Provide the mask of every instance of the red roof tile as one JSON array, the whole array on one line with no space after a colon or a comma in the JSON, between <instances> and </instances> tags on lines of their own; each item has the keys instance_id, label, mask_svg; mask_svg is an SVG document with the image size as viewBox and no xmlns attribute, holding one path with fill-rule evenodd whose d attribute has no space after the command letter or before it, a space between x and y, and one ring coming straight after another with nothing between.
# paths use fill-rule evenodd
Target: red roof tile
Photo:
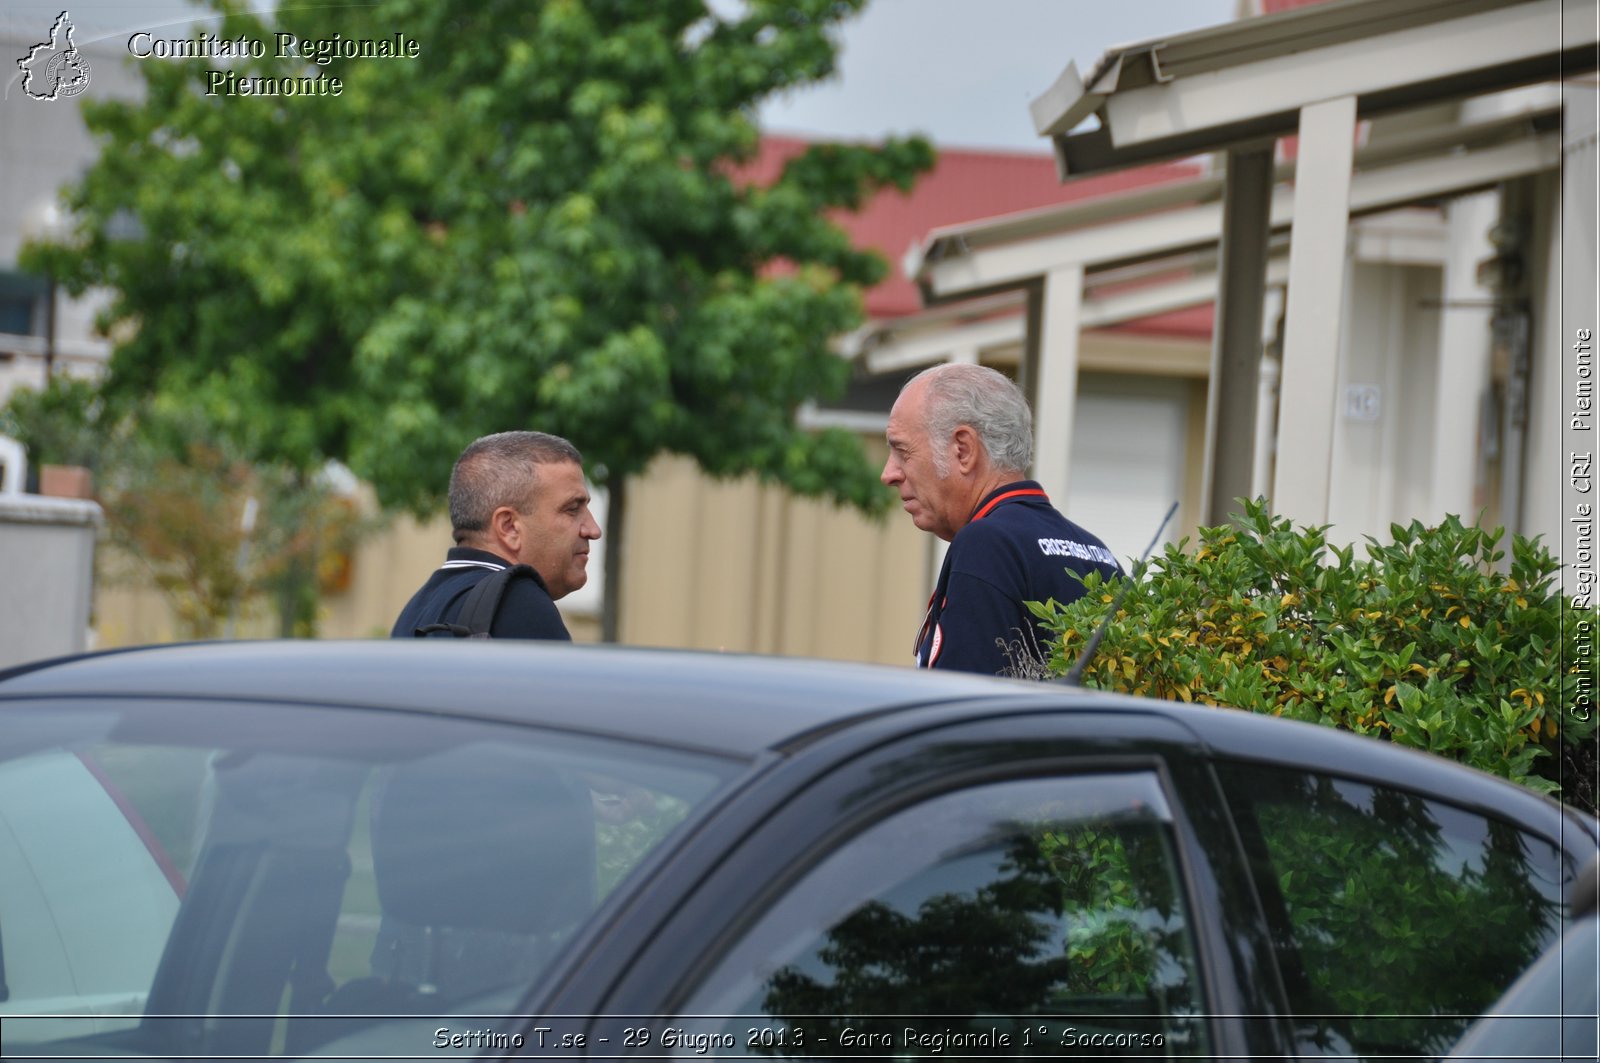
<instances>
[{"instance_id":1,"label":"red roof tile","mask_svg":"<svg viewBox=\"0 0 1600 1063\"><path fill-rule=\"evenodd\" d=\"M935 169L921 176L909 196L891 188L872 197L858 213L837 212L833 219L852 236L857 246L875 248L889 260L891 275L865 295L868 316L879 319L903 316L923 309L920 297L900 266L905 252L935 228L1196 176L1201 171L1197 163L1168 163L1093 176L1063 184L1058 179L1054 158L1047 154L960 149L940 149ZM807 140L769 135L763 139L759 155L743 172L757 182L774 181L785 163L808 147Z\"/></svg>"}]
</instances>

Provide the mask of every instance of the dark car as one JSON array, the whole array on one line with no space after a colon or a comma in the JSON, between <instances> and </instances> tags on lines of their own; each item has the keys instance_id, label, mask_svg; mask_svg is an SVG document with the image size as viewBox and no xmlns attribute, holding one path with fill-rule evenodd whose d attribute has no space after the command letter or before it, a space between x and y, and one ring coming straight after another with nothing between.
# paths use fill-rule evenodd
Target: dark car
<instances>
[{"instance_id":1,"label":"dark car","mask_svg":"<svg viewBox=\"0 0 1600 1063\"><path fill-rule=\"evenodd\" d=\"M1310 725L1043 685L819 662L525 643L283 643L180 646L94 655L0 673L0 1050L8 1057L560 1057L1425 1056L1442 1054L1557 935L1565 889L1597 848L1596 822L1526 790L1420 753Z\"/></svg>"},{"instance_id":2,"label":"dark car","mask_svg":"<svg viewBox=\"0 0 1600 1063\"><path fill-rule=\"evenodd\" d=\"M1581 872L1569 896L1570 921L1565 932L1467 1032L1451 1052L1450 1059L1489 1061L1539 1059L1595 1060L1600 1057L1600 949L1600 859L1595 859Z\"/></svg>"}]
</instances>

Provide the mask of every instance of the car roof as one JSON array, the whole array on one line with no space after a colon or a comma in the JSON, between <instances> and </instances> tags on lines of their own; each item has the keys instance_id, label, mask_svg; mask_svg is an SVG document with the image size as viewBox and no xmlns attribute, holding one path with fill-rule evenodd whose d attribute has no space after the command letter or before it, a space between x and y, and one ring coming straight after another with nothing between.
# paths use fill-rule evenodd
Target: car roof
<instances>
[{"instance_id":1,"label":"car roof","mask_svg":"<svg viewBox=\"0 0 1600 1063\"><path fill-rule=\"evenodd\" d=\"M1507 781L1417 750L1308 723L1044 683L939 671L823 660L542 641L429 639L425 640L296 640L203 642L139 647L37 662L0 672L0 704L21 697L102 697L194 698L366 707L513 722L694 749L747 760L867 718L929 705L983 716L1002 711L1088 709L1162 716L1178 722L1214 755L1323 770L1435 793L1490 812L1496 809L1527 821L1574 820L1591 840L1600 830L1595 821Z\"/></svg>"},{"instance_id":2,"label":"car roof","mask_svg":"<svg viewBox=\"0 0 1600 1063\"><path fill-rule=\"evenodd\" d=\"M1043 695L1051 688L1021 681L844 662L523 640L428 640L294 640L188 643L117 650L41 662L0 673L0 699L43 696L209 698L370 707L519 722L697 748L748 757L813 732L900 707L1005 694Z\"/></svg>"}]
</instances>

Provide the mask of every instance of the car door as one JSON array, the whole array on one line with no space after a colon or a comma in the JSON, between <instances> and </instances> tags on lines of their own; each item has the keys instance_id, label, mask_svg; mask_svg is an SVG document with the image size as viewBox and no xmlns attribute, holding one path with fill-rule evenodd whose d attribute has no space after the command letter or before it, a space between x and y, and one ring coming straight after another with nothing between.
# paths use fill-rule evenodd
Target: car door
<instances>
[{"instance_id":1,"label":"car door","mask_svg":"<svg viewBox=\"0 0 1600 1063\"><path fill-rule=\"evenodd\" d=\"M1476 1016L1486 1010L1561 932L1564 894L1576 866L1563 844L1579 847L1590 836L1577 828L1548 834L1495 808L1492 801L1504 784L1485 778L1485 802L1474 808L1422 790L1398 774L1389 779L1362 778L1337 770L1221 758L1216 767L1268 918L1303 1053L1361 1059L1442 1055Z\"/></svg>"},{"instance_id":2,"label":"car door","mask_svg":"<svg viewBox=\"0 0 1600 1063\"><path fill-rule=\"evenodd\" d=\"M593 1055L868 1055L1145 1053L1180 1055L1281 1055L1289 1034L1268 941L1201 749L1186 728L1158 714L1125 708L1115 712L1003 713L888 740L854 757L843 751L858 735L817 743L773 773L765 787L791 789L697 881L676 883L685 896L661 926L587 956L566 992L540 1009L547 1014L595 1014L577 1035Z\"/></svg>"}]
</instances>

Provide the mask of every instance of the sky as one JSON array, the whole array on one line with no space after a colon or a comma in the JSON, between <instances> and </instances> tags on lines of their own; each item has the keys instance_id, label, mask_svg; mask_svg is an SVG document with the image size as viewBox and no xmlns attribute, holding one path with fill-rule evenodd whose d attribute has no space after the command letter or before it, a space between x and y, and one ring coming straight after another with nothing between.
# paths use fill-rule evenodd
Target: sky
<instances>
[{"instance_id":1,"label":"sky","mask_svg":"<svg viewBox=\"0 0 1600 1063\"><path fill-rule=\"evenodd\" d=\"M1046 152L1049 146L1033 133L1027 105L1051 86L1070 60L1085 73L1108 48L1231 21L1237 0L872 0L865 14L845 24L839 70L832 81L774 99L761 116L768 131L847 139L871 139L920 132L944 147L974 147ZM43 36L64 7L80 27L78 40L167 26L174 36L196 8L182 0L0 0L0 28L37 31ZM738 0L712 0L722 10Z\"/></svg>"}]
</instances>

